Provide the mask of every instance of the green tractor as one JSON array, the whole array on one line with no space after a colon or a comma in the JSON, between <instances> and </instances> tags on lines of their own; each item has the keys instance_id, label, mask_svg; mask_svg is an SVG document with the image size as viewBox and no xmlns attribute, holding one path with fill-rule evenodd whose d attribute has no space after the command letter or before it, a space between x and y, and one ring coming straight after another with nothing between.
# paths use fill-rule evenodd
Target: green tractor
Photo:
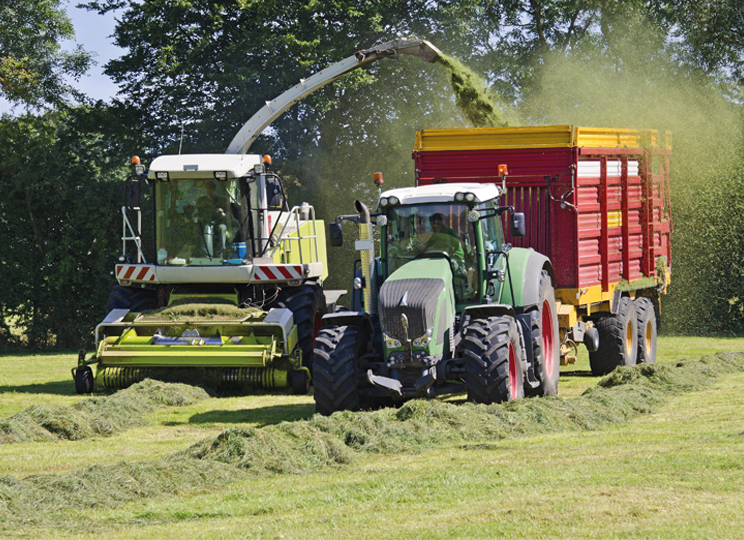
<instances>
[{"instance_id":1,"label":"green tractor","mask_svg":"<svg viewBox=\"0 0 744 540\"><path fill-rule=\"evenodd\" d=\"M507 215L512 237L525 236L525 216L499 203L506 187L493 184L437 184L428 186L389 190L380 194L377 212L371 215L363 203L356 201L357 214L340 216L330 226L330 245L342 245L341 221L357 222L360 233L355 247L361 254L361 267L355 278L351 310L326 314L315 344L314 376L316 411L322 414L390 405L406 400L466 392L470 401L488 404L530 396L557 394L559 374L559 332L552 265L548 258L532 249L514 248L506 242L501 217ZM381 255L375 258L372 224L381 227Z\"/></svg>"}]
</instances>

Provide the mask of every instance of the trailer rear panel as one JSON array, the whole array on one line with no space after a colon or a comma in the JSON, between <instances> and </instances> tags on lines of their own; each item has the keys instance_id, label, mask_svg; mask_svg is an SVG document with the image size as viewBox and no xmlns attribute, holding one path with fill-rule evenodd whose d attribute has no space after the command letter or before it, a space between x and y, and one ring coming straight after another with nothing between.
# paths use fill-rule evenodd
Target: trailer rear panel
<instances>
[{"instance_id":1,"label":"trailer rear panel","mask_svg":"<svg viewBox=\"0 0 744 540\"><path fill-rule=\"evenodd\" d=\"M558 293L562 301L576 305L605 300L620 283L633 290L667 283L671 259L670 235L672 222L669 200L669 159L672 144L668 133L662 146L657 131L589 128L570 126L549 126L545 127L424 130L417 133L414 157L418 185L446 182L503 182L497 171L500 163L508 166L506 203L526 215L527 237L507 239L516 246L531 247L549 257L555 268Z\"/></svg>"}]
</instances>

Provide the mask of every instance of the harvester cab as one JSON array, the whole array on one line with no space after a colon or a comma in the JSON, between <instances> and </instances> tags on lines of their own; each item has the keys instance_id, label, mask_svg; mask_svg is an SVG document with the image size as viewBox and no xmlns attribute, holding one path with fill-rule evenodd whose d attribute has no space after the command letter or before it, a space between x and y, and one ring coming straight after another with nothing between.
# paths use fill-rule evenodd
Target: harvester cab
<instances>
[{"instance_id":1,"label":"harvester cab","mask_svg":"<svg viewBox=\"0 0 744 540\"><path fill-rule=\"evenodd\" d=\"M118 283L109 297L109 315L96 329L97 353L87 361L83 357L74 373L77 390L83 394L97 388L122 388L146 378L194 381L216 387L292 387L296 393L307 392L311 374L313 339L327 305L321 288L327 272L323 224L316 221L313 208L305 203L289 209L280 177L270 170L268 156L243 154L165 155L153 160L148 171L135 159L135 174L128 179L123 217L123 251L114 273ZM140 197L150 188L155 242L147 242ZM90 367L97 366L95 377Z\"/></svg>"},{"instance_id":2,"label":"harvester cab","mask_svg":"<svg viewBox=\"0 0 744 540\"><path fill-rule=\"evenodd\" d=\"M358 215L341 216L332 224L334 245L341 243L338 223L345 220L359 223L360 239L355 245L361 252L361 274L354 280L354 287L361 292L351 311L324 315L324 327L316 338L315 391L316 411L327 415L337 410L354 410L417 397L429 397L466 391L471 401L486 403L498 402L526 395L556 394L559 370L557 313L553 287L552 266L547 258L531 249L513 248L505 242L502 219L507 218L512 236L524 236L524 216L499 203L505 187L494 184L444 184L389 190L380 194L377 212L370 215L364 204L357 202ZM373 223L380 227L380 257L374 257L371 228Z\"/></svg>"}]
</instances>

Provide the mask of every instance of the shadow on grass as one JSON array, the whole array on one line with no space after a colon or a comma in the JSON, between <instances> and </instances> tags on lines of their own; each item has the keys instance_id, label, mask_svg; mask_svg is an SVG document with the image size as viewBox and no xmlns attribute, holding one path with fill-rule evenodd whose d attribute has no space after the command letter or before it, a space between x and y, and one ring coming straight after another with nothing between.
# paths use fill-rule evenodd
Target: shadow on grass
<instances>
[{"instance_id":1,"label":"shadow on grass","mask_svg":"<svg viewBox=\"0 0 744 540\"><path fill-rule=\"evenodd\" d=\"M189 424L235 424L246 423L261 427L287 421L291 422L310 418L315 412L313 403L303 404L279 405L252 409L230 410L215 410L197 414L190 417Z\"/></svg>"},{"instance_id":2,"label":"shadow on grass","mask_svg":"<svg viewBox=\"0 0 744 540\"><path fill-rule=\"evenodd\" d=\"M580 378L598 377L592 374L591 370L575 370L573 371L561 371L560 376L561 378L566 377L570 378L572 377L577 378L582 377Z\"/></svg>"},{"instance_id":3,"label":"shadow on grass","mask_svg":"<svg viewBox=\"0 0 744 540\"><path fill-rule=\"evenodd\" d=\"M71 376L69 380L48 382L40 384L30 384L15 386L0 386L0 394L9 393L45 394L66 395L76 395L74 383Z\"/></svg>"}]
</instances>

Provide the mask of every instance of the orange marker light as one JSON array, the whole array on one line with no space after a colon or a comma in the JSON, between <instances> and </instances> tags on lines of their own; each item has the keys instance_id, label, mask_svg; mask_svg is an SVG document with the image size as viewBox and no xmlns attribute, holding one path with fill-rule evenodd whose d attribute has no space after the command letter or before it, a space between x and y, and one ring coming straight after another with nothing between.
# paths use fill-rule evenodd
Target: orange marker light
<instances>
[{"instance_id":1,"label":"orange marker light","mask_svg":"<svg viewBox=\"0 0 744 540\"><path fill-rule=\"evenodd\" d=\"M131 159L131 163L132 165L136 165L141 164L141 161L139 157L139 156L134 155Z\"/></svg>"},{"instance_id":2,"label":"orange marker light","mask_svg":"<svg viewBox=\"0 0 744 540\"><path fill-rule=\"evenodd\" d=\"M380 185L384 183L383 177L383 173L379 172L375 172L377 173L374 173L374 182L375 184Z\"/></svg>"},{"instance_id":3,"label":"orange marker light","mask_svg":"<svg viewBox=\"0 0 744 540\"><path fill-rule=\"evenodd\" d=\"M272 162L272 159L270 155L267 154L263 156L263 162L266 167L271 166Z\"/></svg>"},{"instance_id":4,"label":"orange marker light","mask_svg":"<svg viewBox=\"0 0 744 540\"><path fill-rule=\"evenodd\" d=\"M498 167L498 174L499 176L503 176L508 175L507 165L505 164L499 164Z\"/></svg>"}]
</instances>

